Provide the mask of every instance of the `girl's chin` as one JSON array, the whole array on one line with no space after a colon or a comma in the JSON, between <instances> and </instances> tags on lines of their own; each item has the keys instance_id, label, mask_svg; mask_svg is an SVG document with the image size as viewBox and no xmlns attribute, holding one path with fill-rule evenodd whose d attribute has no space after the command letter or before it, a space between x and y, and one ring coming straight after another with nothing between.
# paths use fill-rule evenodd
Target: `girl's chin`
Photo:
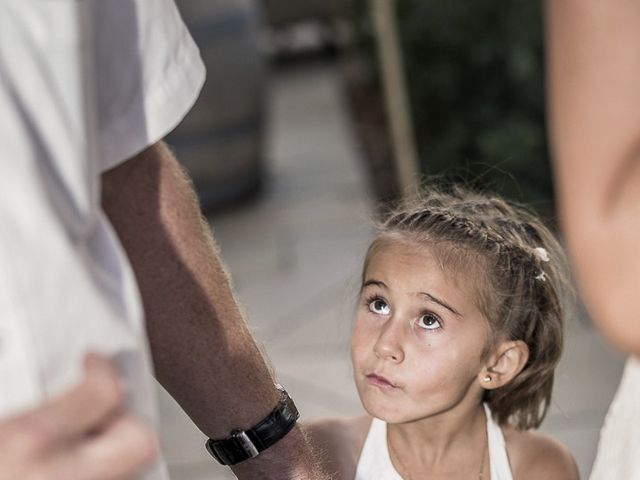
<instances>
[{"instance_id":1,"label":"girl's chin","mask_svg":"<svg viewBox=\"0 0 640 480\"><path fill-rule=\"evenodd\" d=\"M421 421L439 415L443 411L432 408L427 408L423 406L417 408L407 404L402 405L397 401L392 401L385 402L378 398L361 398L365 411L371 416L377 418L389 424L406 424Z\"/></svg>"},{"instance_id":2,"label":"girl's chin","mask_svg":"<svg viewBox=\"0 0 640 480\"><path fill-rule=\"evenodd\" d=\"M405 412L399 411L397 403L386 405L384 403L377 401L364 401L363 406L366 412L371 416L379 419L387 423L404 423L412 420L412 417Z\"/></svg>"}]
</instances>

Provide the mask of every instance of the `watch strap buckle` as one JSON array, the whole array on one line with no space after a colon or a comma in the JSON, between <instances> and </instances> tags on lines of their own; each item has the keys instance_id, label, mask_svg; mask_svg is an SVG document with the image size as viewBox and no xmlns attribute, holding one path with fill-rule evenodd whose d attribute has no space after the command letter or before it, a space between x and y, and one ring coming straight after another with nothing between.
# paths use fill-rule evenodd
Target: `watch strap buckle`
<instances>
[{"instance_id":1,"label":"watch strap buckle","mask_svg":"<svg viewBox=\"0 0 640 480\"><path fill-rule=\"evenodd\" d=\"M252 458L256 457L260 453L258 449L249 437L245 431L240 429L235 429L231 434L232 438L234 438L240 448L244 450L248 458Z\"/></svg>"}]
</instances>

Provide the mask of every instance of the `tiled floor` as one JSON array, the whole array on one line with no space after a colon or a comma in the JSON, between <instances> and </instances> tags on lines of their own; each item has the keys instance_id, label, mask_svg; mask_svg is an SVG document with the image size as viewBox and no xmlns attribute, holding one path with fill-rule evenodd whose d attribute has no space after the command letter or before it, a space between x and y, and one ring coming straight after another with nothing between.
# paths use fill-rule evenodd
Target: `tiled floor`
<instances>
[{"instance_id":1,"label":"tiled floor","mask_svg":"<svg viewBox=\"0 0 640 480\"><path fill-rule=\"evenodd\" d=\"M340 79L332 65L312 65L278 73L274 79L270 112L269 155L272 166L266 194L260 202L221 214L211 219L216 235L255 334L263 342L281 381L295 398L305 419L320 416L354 414L362 411L351 378L348 343L352 315L363 254L371 234L368 227L371 204L365 187L359 151L353 138L343 101ZM569 326L566 353L557 374L555 401L543 429L567 444L573 452L585 479L591 467L599 429L621 373L622 359L603 343L584 320L574 319ZM162 441L174 480L203 480L235 478L214 464L203 449L204 438L166 394L161 393Z\"/></svg>"}]
</instances>

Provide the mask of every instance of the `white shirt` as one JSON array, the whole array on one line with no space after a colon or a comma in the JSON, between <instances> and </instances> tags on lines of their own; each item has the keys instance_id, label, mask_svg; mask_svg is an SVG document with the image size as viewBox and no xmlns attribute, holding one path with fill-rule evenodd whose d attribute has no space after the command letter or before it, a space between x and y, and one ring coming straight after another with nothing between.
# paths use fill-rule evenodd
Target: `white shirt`
<instances>
[{"instance_id":1,"label":"white shirt","mask_svg":"<svg viewBox=\"0 0 640 480\"><path fill-rule=\"evenodd\" d=\"M88 350L115 356L121 364L131 395L131 409L154 423L155 403L141 304L131 268L112 229L100 207L100 174L165 136L181 120L196 99L205 76L198 51L171 0L1 0L0 11L0 418L29 408L68 389L80 379L82 358ZM164 478L161 465L144 478Z\"/></svg>"},{"instance_id":2,"label":"white shirt","mask_svg":"<svg viewBox=\"0 0 640 480\"><path fill-rule=\"evenodd\" d=\"M354 480L403 480L395 468L390 457L387 438L387 423L374 417L372 422L359 459ZM492 417L488 404L484 404L486 419L487 436L490 473L490 480L513 480L512 474L502 430Z\"/></svg>"},{"instance_id":3,"label":"white shirt","mask_svg":"<svg viewBox=\"0 0 640 480\"><path fill-rule=\"evenodd\" d=\"M589 479L593 480L608 480L612 479L621 480L640 480L640 359L631 356L627 361L619 388L606 416L604 425L602 429L595 463Z\"/></svg>"}]
</instances>

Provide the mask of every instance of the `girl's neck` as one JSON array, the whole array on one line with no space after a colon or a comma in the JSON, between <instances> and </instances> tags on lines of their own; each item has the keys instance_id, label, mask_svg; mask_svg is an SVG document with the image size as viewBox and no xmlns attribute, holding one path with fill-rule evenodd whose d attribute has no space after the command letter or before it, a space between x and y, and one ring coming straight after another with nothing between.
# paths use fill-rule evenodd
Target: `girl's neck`
<instances>
[{"instance_id":1,"label":"girl's neck","mask_svg":"<svg viewBox=\"0 0 640 480\"><path fill-rule=\"evenodd\" d=\"M400 424L388 424L387 429L387 439L394 454L401 456L400 461L406 465L410 464L418 468L431 469L440 465L449 464L451 459L458 457L460 452L472 452L483 448L486 437L486 418L483 405L479 403L468 408L460 408L464 405L458 405L453 409L435 416L422 419L413 422Z\"/></svg>"}]
</instances>

